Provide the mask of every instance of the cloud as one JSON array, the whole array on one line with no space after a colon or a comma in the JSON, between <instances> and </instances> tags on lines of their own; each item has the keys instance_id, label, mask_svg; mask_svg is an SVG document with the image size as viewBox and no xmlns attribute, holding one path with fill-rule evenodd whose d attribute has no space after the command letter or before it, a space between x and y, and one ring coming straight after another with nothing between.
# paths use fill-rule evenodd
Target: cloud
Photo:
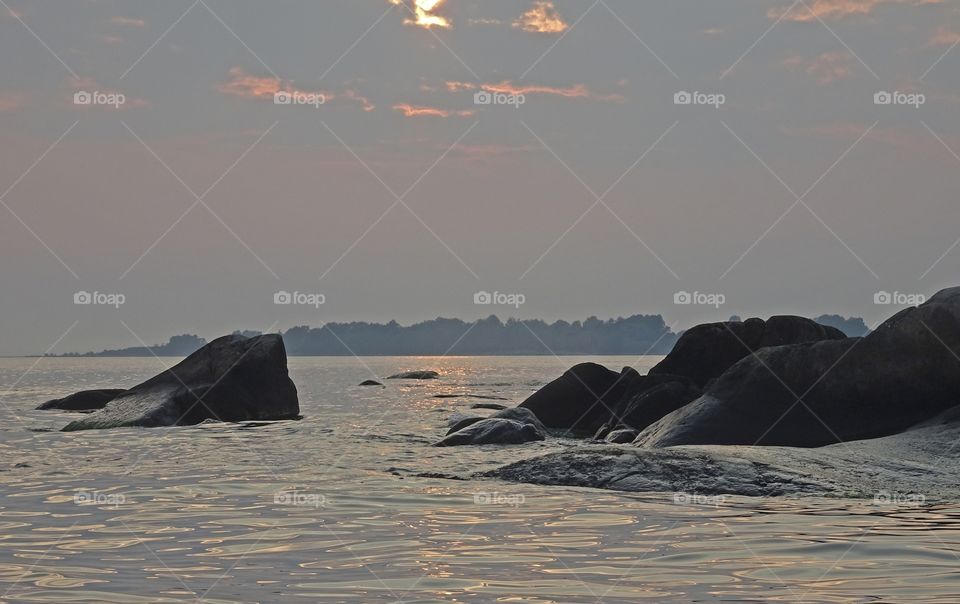
<instances>
[{"instance_id":1,"label":"cloud","mask_svg":"<svg viewBox=\"0 0 960 604\"><path fill-rule=\"evenodd\" d=\"M401 113L406 117L434 117L447 118L452 116L463 117L468 117L474 115L475 111L456 111L446 110L434 107L424 106L417 106L403 103L394 105L393 109Z\"/></svg>"},{"instance_id":2,"label":"cloud","mask_svg":"<svg viewBox=\"0 0 960 604\"><path fill-rule=\"evenodd\" d=\"M16 94L0 94L0 113L12 111L24 106L26 98L24 95Z\"/></svg>"},{"instance_id":3,"label":"cloud","mask_svg":"<svg viewBox=\"0 0 960 604\"><path fill-rule=\"evenodd\" d=\"M773 8L768 11L768 17L775 20L780 19L795 22L807 22L821 20L836 20L855 15L868 15L876 8L883 5L906 4L917 6L943 3L945 0L816 0L812 2L800 3L794 6L792 10L788 8Z\"/></svg>"},{"instance_id":4,"label":"cloud","mask_svg":"<svg viewBox=\"0 0 960 604\"><path fill-rule=\"evenodd\" d=\"M849 54L842 52L826 52L810 59L800 56L793 56L783 61L784 65L793 71L800 71L816 79L819 85L826 85L838 80L845 79L854 75L854 66L853 61Z\"/></svg>"},{"instance_id":5,"label":"cloud","mask_svg":"<svg viewBox=\"0 0 960 604\"><path fill-rule=\"evenodd\" d=\"M117 25L122 25L141 28L146 26L146 23L144 19L131 18L120 16L115 16L110 19L110 23Z\"/></svg>"},{"instance_id":6,"label":"cloud","mask_svg":"<svg viewBox=\"0 0 960 604\"><path fill-rule=\"evenodd\" d=\"M413 8L411 10L404 0L388 0L392 4L405 7L413 12L414 18L408 18L404 20L404 24L420 26L429 29L435 27L446 29L450 29L452 25L449 19L436 13L446 0L414 0Z\"/></svg>"},{"instance_id":7,"label":"cloud","mask_svg":"<svg viewBox=\"0 0 960 604\"><path fill-rule=\"evenodd\" d=\"M271 76L259 76L248 74L240 67L235 67L230 70L230 80L217 85L217 90L223 93L248 99L265 100L273 101L276 94L282 92L286 93L292 96L313 95L321 95L326 103L339 99L359 104L364 111L371 111L376 108L368 99L352 89L348 89L341 92L331 92L316 90L303 90L294 86L292 81L284 81Z\"/></svg>"},{"instance_id":8,"label":"cloud","mask_svg":"<svg viewBox=\"0 0 960 604\"><path fill-rule=\"evenodd\" d=\"M514 27L519 28L529 32L555 34L564 32L569 28L569 24L565 22L559 14L551 0L536 0L533 7L526 12L513 23Z\"/></svg>"},{"instance_id":9,"label":"cloud","mask_svg":"<svg viewBox=\"0 0 960 604\"><path fill-rule=\"evenodd\" d=\"M951 30L944 26L940 26L936 30L931 38L928 42L928 46L951 46L960 43L960 34Z\"/></svg>"},{"instance_id":10,"label":"cloud","mask_svg":"<svg viewBox=\"0 0 960 604\"><path fill-rule=\"evenodd\" d=\"M571 98L588 99L609 102L622 102L626 100L622 95L616 94L604 95L592 92L583 84L578 84L568 87L555 87L539 85L514 84L508 80L498 83L485 83L481 84L453 81L445 82L449 92L458 92L476 90L484 90L491 93L532 96L533 95L551 95Z\"/></svg>"}]
</instances>

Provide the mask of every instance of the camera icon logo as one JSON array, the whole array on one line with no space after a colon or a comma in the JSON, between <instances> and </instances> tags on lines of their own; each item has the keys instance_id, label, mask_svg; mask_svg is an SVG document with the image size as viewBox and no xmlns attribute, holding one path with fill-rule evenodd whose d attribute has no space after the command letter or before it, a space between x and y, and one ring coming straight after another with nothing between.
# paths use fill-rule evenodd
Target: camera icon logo
<instances>
[{"instance_id":1,"label":"camera icon logo","mask_svg":"<svg viewBox=\"0 0 960 604\"><path fill-rule=\"evenodd\" d=\"M680 91L674 94L674 105L688 105L692 104L693 100L691 93L684 91Z\"/></svg>"},{"instance_id":2,"label":"camera icon logo","mask_svg":"<svg viewBox=\"0 0 960 604\"><path fill-rule=\"evenodd\" d=\"M293 299L292 294L286 291L279 291L274 294L274 304L279 305L288 305L292 304Z\"/></svg>"},{"instance_id":3,"label":"camera icon logo","mask_svg":"<svg viewBox=\"0 0 960 604\"><path fill-rule=\"evenodd\" d=\"M475 93L474 96L474 104L479 105L489 105L493 103L493 95L487 91L483 90Z\"/></svg>"},{"instance_id":4,"label":"camera icon logo","mask_svg":"<svg viewBox=\"0 0 960 604\"><path fill-rule=\"evenodd\" d=\"M88 105L92 104L93 100L91 93L84 91L80 91L75 93L73 97L75 105Z\"/></svg>"},{"instance_id":5,"label":"camera icon logo","mask_svg":"<svg viewBox=\"0 0 960 604\"><path fill-rule=\"evenodd\" d=\"M287 105L291 104L293 99L291 94L285 91L279 91L274 94L274 104L281 105Z\"/></svg>"},{"instance_id":6,"label":"camera icon logo","mask_svg":"<svg viewBox=\"0 0 960 604\"><path fill-rule=\"evenodd\" d=\"M474 294L474 303L477 305L488 305L492 304L493 300L493 295L485 291L481 291Z\"/></svg>"},{"instance_id":7,"label":"camera icon logo","mask_svg":"<svg viewBox=\"0 0 960 604\"><path fill-rule=\"evenodd\" d=\"M885 91L881 91L874 94L874 105L889 105L893 103L893 95L890 93Z\"/></svg>"},{"instance_id":8,"label":"camera icon logo","mask_svg":"<svg viewBox=\"0 0 960 604\"><path fill-rule=\"evenodd\" d=\"M877 305L888 305L892 304L892 296L889 292L883 291L879 291L874 296L874 303Z\"/></svg>"},{"instance_id":9,"label":"camera icon logo","mask_svg":"<svg viewBox=\"0 0 960 604\"><path fill-rule=\"evenodd\" d=\"M678 305L688 305L692 304L693 299L691 294L685 291L681 291L674 294L674 303Z\"/></svg>"},{"instance_id":10,"label":"camera icon logo","mask_svg":"<svg viewBox=\"0 0 960 604\"><path fill-rule=\"evenodd\" d=\"M81 291L74 293L73 298L74 304L79 305L88 305L92 304L93 299L91 293L84 291Z\"/></svg>"}]
</instances>

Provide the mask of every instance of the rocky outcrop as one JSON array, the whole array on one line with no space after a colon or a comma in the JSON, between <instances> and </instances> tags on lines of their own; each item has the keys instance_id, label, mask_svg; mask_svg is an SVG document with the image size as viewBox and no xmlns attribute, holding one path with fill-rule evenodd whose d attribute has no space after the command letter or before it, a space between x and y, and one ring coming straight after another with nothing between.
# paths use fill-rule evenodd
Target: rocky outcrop
<instances>
[{"instance_id":1,"label":"rocky outcrop","mask_svg":"<svg viewBox=\"0 0 960 604\"><path fill-rule=\"evenodd\" d=\"M120 394L100 410L67 425L64 431L131 426L148 427L197 424L207 419L227 421L295 419L300 416L296 388L288 376L286 352L280 335L266 335L250 338L234 335L214 340L170 369Z\"/></svg>"},{"instance_id":2,"label":"rocky outcrop","mask_svg":"<svg viewBox=\"0 0 960 604\"><path fill-rule=\"evenodd\" d=\"M420 380L438 379L439 373L435 371L409 371L395 374L387 377L386 379L397 379Z\"/></svg>"},{"instance_id":3,"label":"rocky outcrop","mask_svg":"<svg viewBox=\"0 0 960 604\"><path fill-rule=\"evenodd\" d=\"M520 444L533 441L541 441L545 439L545 433L534 424L501 418L488 418L476 422L445 437L434 445L439 447L469 445L502 444Z\"/></svg>"},{"instance_id":4,"label":"rocky outcrop","mask_svg":"<svg viewBox=\"0 0 960 604\"><path fill-rule=\"evenodd\" d=\"M619 374L596 363L578 364L527 398L520 406L531 409L547 427L602 439L609 431L620 428L642 429L699 397L704 387L740 360L754 352L767 347L821 341L843 340L847 337L838 330L801 317L775 316L766 321L757 319L700 325L685 332L669 355L644 377L632 368L625 368Z\"/></svg>"},{"instance_id":5,"label":"rocky outcrop","mask_svg":"<svg viewBox=\"0 0 960 604\"><path fill-rule=\"evenodd\" d=\"M702 388L719 376L741 359L762 348L827 340L841 340L846 338L845 334L836 328L821 325L809 319L793 316L775 316L765 321L754 317L744 322L723 322L698 325L684 332L666 358L649 371L650 375L665 374L687 377Z\"/></svg>"},{"instance_id":6,"label":"rocky outcrop","mask_svg":"<svg viewBox=\"0 0 960 604\"><path fill-rule=\"evenodd\" d=\"M739 362L722 375L699 399L659 420L641 433L636 444L652 447L698 444L782 445L800 447L816 447L838 442L881 437L897 433L960 403L960 287L942 291L923 305L900 312L865 337L763 349Z\"/></svg>"},{"instance_id":7,"label":"rocky outcrop","mask_svg":"<svg viewBox=\"0 0 960 604\"><path fill-rule=\"evenodd\" d=\"M63 398L48 401L38 406L37 410L56 410L86 412L102 409L109 401L126 391L122 389L98 389L78 392Z\"/></svg>"},{"instance_id":8,"label":"rocky outcrop","mask_svg":"<svg viewBox=\"0 0 960 604\"><path fill-rule=\"evenodd\" d=\"M549 383L526 399L519 407L531 410L548 428L591 434L608 419L628 388L639 376L635 372L625 371L620 374L595 363L582 363L571 368L560 377Z\"/></svg>"}]
</instances>

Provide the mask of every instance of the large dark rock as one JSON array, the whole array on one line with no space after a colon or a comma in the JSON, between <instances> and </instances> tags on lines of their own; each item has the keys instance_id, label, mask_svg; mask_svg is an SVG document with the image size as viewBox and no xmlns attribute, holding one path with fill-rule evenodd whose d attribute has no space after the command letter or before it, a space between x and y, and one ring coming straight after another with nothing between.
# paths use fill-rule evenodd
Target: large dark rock
<instances>
[{"instance_id":1,"label":"large dark rock","mask_svg":"<svg viewBox=\"0 0 960 604\"><path fill-rule=\"evenodd\" d=\"M227 421L293 419L300 415L296 389L288 375L286 353L280 335L266 335L250 338L232 334L213 341L168 370L120 394L100 410L67 425L64 431L129 426L148 427L197 424L207 419Z\"/></svg>"},{"instance_id":2,"label":"large dark rock","mask_svg":"<svg viewBox=\"0 0 960 604\"><path fill-rule=\"evenodd\" d=\"M375 380L365 380L358 385L361 386L383 386L383 384L382 383Z\"/></svg>"},{"instance_id":3,"label":"large dark rock","mask_svg":"<svg viewBox=\"0 0 960 604\"><path fill-rule=\"evenodd\" d=\"M90 411L101 409L111 400L115 398L126 390L120 389L98 389L96 390L81 391L60 399L50 400L38 406L37 410L48 410L52 409L68 411L77 411L81 412Z\"/></svg>"},{"instance_id":4,"label":"large dark rock","mask_svg":"<svg viewBox=\"0 0 960 604\"><path fill-rule=\"evenodd\" d=\"M573 367L526 399L519 407L531 410L548 428L559 429L591 434L608 419L624 394L639 376L632 370L618 373L594 363L582 363Z\"/></svg>"},{"instance_id":5,"label":"large dark rock","mask_svg":"<svg viewBox=\"0 0 960 604\"><path fill-rule=\"evenodd\" d=\"M434 445L439 447L469 445L500 444L520 444L533 441L540 441L545 439L545 433L534 424L501 418L484 419L445 437Z\"/></svg>"},{"instance_id":6,"label":"large dark rock","mask_svg":"<svg viewBox=\"0 0 960 604\"><path fill-rule=\"evenodd\" d=\"M923 305L901 311L866 337L766 348L740 361L724 374L700 398L648 427L637 439L637 444L656 447L686 444L751 444L814 447L842 441L875 438L898 433L959 403L960 396L960 287L940 292Z\"/></svg>"},{"instance_id":7,"label":"large dark rock","mask_svg":"<svg viewBox=\"0 0 960 604\"><path fill-rule=\"evenodd\" d=\"M641 430L670 413L679 409L697 399L703 393L700 389L688 380L680 378L673 381L668 381L648 387L625 401L617 415L617 419L620 426Z\"/></svg>"},{"instance_id":8,"label":"large dark rock","mask_svg":"<svg viewBox=\"0 0 960 604\"><path fill-rule=\"evenodd\" d=\"M775 316L766 321L756 318L749 319L744 322L723 322L698 325L686 331L679 339L670 354L650 371L650 375L667 374L688 377L702 388L741 359L762 348L767 347L827 340L838 340L846 338L845 334L836 328L822 325L806 318L791 316Z\"/></svg>"}]
</instances>

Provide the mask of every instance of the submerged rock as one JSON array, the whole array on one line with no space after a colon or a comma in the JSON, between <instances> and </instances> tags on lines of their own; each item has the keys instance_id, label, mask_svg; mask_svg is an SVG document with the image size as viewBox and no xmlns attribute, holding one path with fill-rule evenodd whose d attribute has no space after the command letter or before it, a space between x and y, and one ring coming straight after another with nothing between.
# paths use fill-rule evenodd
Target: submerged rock
<instances>
[{"instance_id":1,"label":"submerged rock","mask_svg":"<svg viewBox=\"0 0 960 604\"><path fill-rule=\"evenodd\" d=\"M101 409L110 401L126 390L121 389L98 389L78 392L63 398L48 401L38 406L37 410L49 410L51 409L69 411L92 411Z\"/></svg>"},{"instance_id":2,"label":"submerged rock","mask_svg":"<svg viewBox=\"0 0 960 604\"><path fill-rule=\"evenodd\" d=\"M461 417L457 422L453 422L447 433L449 435L460 430L485 419L497 418L508 419L525 423L532 424L545 433L546 429L542 422L528 409L518 407L516 408L509 408L498 411L488 417L472 416Z\"/></svg>"},{"instance_id":3,"label":"submerged rock","mask_svg":"<svg viewBox=\"0 0 960 604\"><path fill-rule=\"evenodd\" d=\"M286 352L280 335L266 335L250 338L233 334L214 340L170 369L120 394L100 410L67 425L64 431L131 426L148 427L197 424L207 419L230 421L292 419L300 417L296 388L288 376Z\"/></svg>"},{"instance_id":4,"label":"submerged rock","mask_svg":"<svg viewBox=\"0 0 960 604\"><path fill-rule=\"evenodd\" d=\"M448 435L434 445L439 447L469 445L500 444L520 444L533 441L540 441L545 439L545 433L535 425L505 418L488 418L476 422L458 431Z\"/></svg>"},{"instance_id":5,"label":"submerged rock","mask_svg":"<svg viewBox=\"0 0 960 604\"><path fill-rule=\"evenodd\" d=\"M358 385L361 386L383 386L383 384L375 380L365 380Z\"/></svg>"},{"instance_id":6,"label":"submerged rock","mask_svg":"<svg viewBox=\"0 0 960 604\"><path fill-rule=\"evenodd\" d=\"M635 429L617 429L606 434L603 440L608 443L619 444L631 443L639 433L639 431Z\"/></svg>"},{"instance_id":7,"label":"submerged rock","mask_svg":"<svg viewBox=\"0 0 960 604\"><path fill-rule=\"evenodd\" d=\"M766 348L740 361L724 374L699 399L659 420L641 433L636 443L652 447L692 444L752 444L814 447L845 441L880 437L898 433L959 403L960 396L960 287L941 291L923 305L901 311L866 337Z\"/></svg>"},{"instance_id":8,"label":"submerged rock","mask_svg":"<svg viewBox=\"0 0 960 604\"><path fill-rule=\"evenodd\" d=\"M960 407L956 407L902 433L881 438L848 442L817 448L700 445L650 449L634 447L587 446L516 462L478 475L524 483L589 487L638 492L677 492L718 495L775 496L797 494L826 496L874 498L876 502L955 500L960 496L960 448L954 446L960 438ZM690 498L680 498L678 503L695 504Z\"/></svg>"},{"instance_id":9,"label":"submerged rock","mask_svg":"<svg viewBox=\"0 0 960 604\"><path fill-rule=\"evenodd\" d=\"M401 379L422 380L435 379L439 377L439 373L435 371L409 371L395 374L387 377L387 379Z\"/></svg>"},{"instance_id":10,"label":"submerged rock","mask_svg":"<svg viewBox=\"0 0 960 604\"><path fill-rule=\"evenodd\" d=\"M502 404L496 403L476 403L471 405L471 409L483 409L504 410L508 408L507 406Z\"/></svg>"}]
</instances>

